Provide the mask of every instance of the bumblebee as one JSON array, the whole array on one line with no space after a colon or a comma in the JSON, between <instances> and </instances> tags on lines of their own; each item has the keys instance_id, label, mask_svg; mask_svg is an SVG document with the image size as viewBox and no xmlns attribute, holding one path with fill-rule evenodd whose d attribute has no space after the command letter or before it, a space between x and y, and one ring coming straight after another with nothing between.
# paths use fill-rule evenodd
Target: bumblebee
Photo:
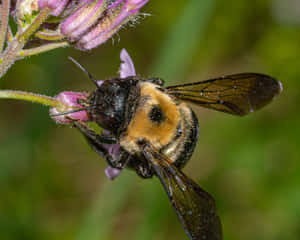
<instances>
[{"instance_id":1,"label":"bumblebee","mask_svg":"<svg viewBox=\"0 0 300 240\"><path fill-rule=\"evenodd\" d=\"M74 121L74 126L80 130L95 151L106 158L111 168L116 169L122 169L126 167L134 169L138 175L144 178L150 178L154 175L159 178L188 236L192 240L204 239L215 240L222 240L222 234L221 225L213 197L201 188L192 180L185 175L181 170L191 157L195 148L198 137L198 123L196 115L187 103L192 103L207 108L235 115L242 116L261 108L270 102L282 89L280 82L269 76L263 74L251 73L236 74L199 82L165 87L161 78L141 79L133 73L122 77L105 80L100 84L96 82L96 89L89 94L87 98L79 103L85 107L76 111L86 110L91 120L106 130L101 134L97 134L84 123L80 121ZM128 65L132 64L130 57L123 49L122 56L130 60ZM117 147L117 154L111 153L109 146Z\"/></svg>"}]
</instances>

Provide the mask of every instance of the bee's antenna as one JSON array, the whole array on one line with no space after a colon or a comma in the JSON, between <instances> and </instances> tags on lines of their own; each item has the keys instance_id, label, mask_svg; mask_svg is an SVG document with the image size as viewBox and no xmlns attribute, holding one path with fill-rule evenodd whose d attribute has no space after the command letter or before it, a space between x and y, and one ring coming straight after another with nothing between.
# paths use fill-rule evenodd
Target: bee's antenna
<instances>
[{"instance_id":1,"label":"bee's antenna","mask_svg":"<svg viewBox=\"0 0 300 240\"><path fill-rule=\"evenodd\" d=\"M96 79L79 63L74 59L73 58L69 56L68 59L70 60L78 67L84 72L86 73L88 77L92 80L97 87L99 87L99 86Z\"/></svg>"}]
</instances>

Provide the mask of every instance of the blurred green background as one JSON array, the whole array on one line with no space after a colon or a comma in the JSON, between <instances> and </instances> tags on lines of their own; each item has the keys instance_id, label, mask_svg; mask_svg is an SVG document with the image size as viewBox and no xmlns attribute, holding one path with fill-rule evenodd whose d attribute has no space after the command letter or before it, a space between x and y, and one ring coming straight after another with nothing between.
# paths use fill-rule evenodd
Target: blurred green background
<instances>
[{"instance_id":1,"label":"blurred green background","mask_svg":"<svg viewBox=\"0 0 300 240\"><path fill-rule=\"evenodd\" d=\"M128 27L119 33L120 41L117 36L112 44L112 40L90 52L80 52L73 49L61 49L17 62L0 83L0 88L23 90L53 95L65 90L81 91L93 89L93 85L82 72L67 60L67 56L72 56L88 69L98 80L116 76L119 65L119 53L122 48L126 48L134 60L137 71L142 77L161 76L169 84L197 81L232 73L245 72L259 72L271 75L283 82L284 92L264 109L247 117L240 118L203 109L195 109L199 116L200 136L196 152L183 171L215 197L223 226L224 239L231 240L295 240L300 238L300 115L299 110L300 92L300 2L296 0L267 0L251 1L229 0L175 0L171 1L151 0L142 11L153 15L142 20L134 28ZM143 180L131 171L124 171L121 176L112 182L106 179L104 172L107 163L93 152L78 131L69 127L57 126L49 117L47 108L23 102L0 100L0 239L14 239L113 240L117 239L144 240L187 239L162 187L157 179Z\"/></svg>"}]
</instances>

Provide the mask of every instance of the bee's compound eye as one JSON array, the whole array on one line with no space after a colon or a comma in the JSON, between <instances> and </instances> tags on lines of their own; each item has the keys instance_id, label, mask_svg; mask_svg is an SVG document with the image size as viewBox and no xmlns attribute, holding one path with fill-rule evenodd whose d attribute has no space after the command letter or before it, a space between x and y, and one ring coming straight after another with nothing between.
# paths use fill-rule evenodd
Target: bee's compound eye
<instances>
[{"instance_id":1,"label":"bee's compound eye","mask_svg":"<svg viewBox=\"0 0 300 240\"><path fill-rule=\"evenodd\" d=\"M163 122L165 118L164 114L162 110L159 105L154 105L151 109L149 113L149 119L153 122L157 124L159 124Z\"/></svg>"}]
</instances>

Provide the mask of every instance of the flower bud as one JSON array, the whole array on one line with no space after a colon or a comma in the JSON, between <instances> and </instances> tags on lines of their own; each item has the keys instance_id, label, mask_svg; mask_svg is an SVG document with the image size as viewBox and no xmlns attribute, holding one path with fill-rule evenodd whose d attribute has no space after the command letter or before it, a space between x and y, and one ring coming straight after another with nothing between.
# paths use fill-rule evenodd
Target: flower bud
<instances>
[{"instance_id":1,"label":"flower bud","mask_svg":"<svg viewBox=\"0 0 300 240\"><path fill-rule=\"evenodd\" d=\"M122 49L120 56L120 58L122 62L120 68L120 77L123 78L129 77L132 76L136 76L136 73L134 64L130 56L126 50L124 49Z\"/></svg>"},{"instance_id":2,"label":"flower bud","mask_svg":"<svg viewBox=\"0 0 300 240\"><path fill-rule=\"evenodd\" d=\"M40 9L43 9L47 7L54 10L51 13L51 15L55 16L59 16L63 11L69 2L73 0L38 0L38 5Z\"/></svg>"},{"instance_id":3,"label":"flower bud","mask_svg":"<svg viewBox=\"0 0 300 240\"><path fill-rule=\"evenodd\" d=\"M79 39L85 31L87 31L91 26L97 22L98 18L100 18L105 10L107 6L107 0L88 0L80 7L69 16L61 25L60 29L62 34L66 35L70 41L75 41Z\"/></svg>"},{"instance_id":4,"label":"flower bud","mask_svg":"<svg viewBox=\"0 0 300 240\"><path fill-rule=\"evenodd\" d=\"M124 49L123 48L120 54L121 63L120 68L120 78L124 78L132 76L136 76L136 73L134 64L130 56L126 50ZM102 144L102 146L107 152L115 162L119 161L120 155L120 144ZM113 180L117 177L119 176L122 171L122 169L114 168L110 166L109 166L105 168L105 173L108 178L108 179ZM104 130L101 134L109 134L109 132ZM103 81L99 81L97 82L100 87L103 82Z\"/></svg>"},{"instance_id":5,"label":"flower bud","mask_svg":"<svg viewBox=\"0 0 300 240\"><path fill-rule=\"evenodd\" d=\"M109 180L113 180L120 175L120 174L122 170L120 169L114 168L110 166L107 166L105 170L105 173Z\"/></svg>"},{"instance_id":6,"label":"flower bud","mask_svg":"<svg viewBox=\"0 0 300 240\"><path fill-rule=\"evenodd\" d=\"M85 122L90 120L87 111L85 110L70 113L56 116L55 115L62 113L66 113L75 110L80 109L85 107L79 103L79 100L82 100L87 98L87 97L84 93L66 91L59 94L54 98L60 102L61 102L61 107L51 108L50 111L50 116L59 124L66 124L71 123L75 120L85 121Z\"/></svg>"},{"instance_id":7,"label":"flower bud","mask_svg":"<svg viewBox=\"0 0 300 240\"><path fill-rule=\"evenodd\" d=\"M30 24L33 20L39 11L38 0L22 0L18 2L17 7L16 15L13 16L17 16L17 18L25 24Z\"/></svg>"},{"instance_id":8,"label":"flower bud","mask_svg":"<svg viewBox=\"0 0 300 240\"><path fill-rule=\"evenodd\" d=\"M104 82L104 80L97 80L97 84L99 88Z\"/></svg>"},{"instance_id":9,"label":"flower bud","mask_svg":"<svg viewBox=\"0 0 300 240\"><path fill-rule=\"evenodd\" d=\"M82 50L88 50L96 47L108 40L114 34L124 25L135 17L138 12L149 0L117 0L112 3L108 0L87 0L82 6L77 8L60 26L61 33L66 36L69 41L74 42L76 47Z\"/></svg>"},{"instance_id":10,"label":"flower bud","mask_svg":"<svg viewBox=\"0 0 300 240\"><path fill-rule=\"evenodd\" d=\"M120 152L121 148L120 144L101 144L101 147L106 151L108 156L110 156L111 159L110 160L114 162L118 162L120 159ZM109 166L107 168L106 166L105 172L106 176L111 180L113 180L118 176L119 176L123 168L121 167L123 166L118 166L121 168L116 168ZM103 136L107 135L111 135L111 133L109 131L105 130L103 130L101 134ZM98 153L101 158L107 157L107 156L101 155L99 151Z\"/></svg>"}]
</instances>

